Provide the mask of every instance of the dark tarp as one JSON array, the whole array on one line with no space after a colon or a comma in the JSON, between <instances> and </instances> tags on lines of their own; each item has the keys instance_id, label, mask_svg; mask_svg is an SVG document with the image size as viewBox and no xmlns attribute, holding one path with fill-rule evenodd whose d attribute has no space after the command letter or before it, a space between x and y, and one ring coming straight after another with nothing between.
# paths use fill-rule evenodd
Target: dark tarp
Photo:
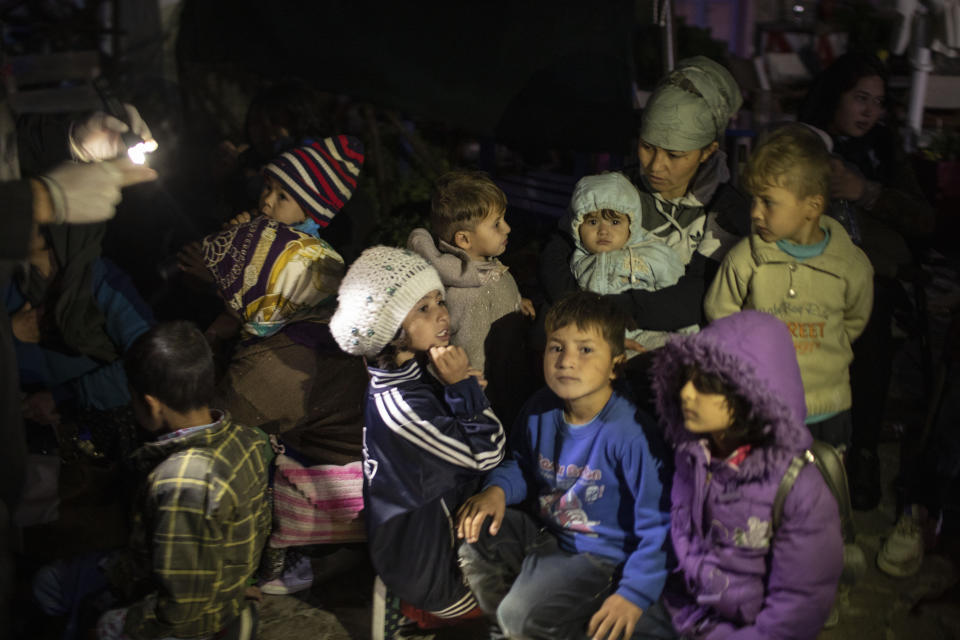
<instances>
[{"instance_id":1,"label":"dark tarp","mask_svg":"<svg viewBox=\"0 0 960 640\"><path fill-rule=\"evenodd\" d=\"M491 136L508 143L586 150L621 150L634 132L630 86L634 13L632 1L590 2L519 0L372 3L352 1L232 0L186 0L182 16L177 50L181 66L236 67L271 79L297 75L314 83L320 90L348 95L427 120L438 121L479 136Z\"/></svg>"}]
</instances>

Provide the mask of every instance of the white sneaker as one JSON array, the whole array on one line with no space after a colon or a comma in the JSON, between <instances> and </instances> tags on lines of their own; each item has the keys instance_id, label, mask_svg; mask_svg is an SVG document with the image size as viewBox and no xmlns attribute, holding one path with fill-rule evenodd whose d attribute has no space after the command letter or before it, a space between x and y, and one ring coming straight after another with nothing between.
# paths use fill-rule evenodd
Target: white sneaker
<instances>
[{"instance_id":1,"label":"white sneaker","mask_svg":"<svg viewBox=\"0 0 960 640\"><path fill-rule=\"evenodd\" d=\"M287 566L279 577L260 585L261 591L266 594L275 595L281 595L290 594L309 589L312 585L314 578L312 566L309 557L301 556L294 564Z\"/></svg>"},{"instance_id":2,"label":"white sneaker","mask_svg":"<svg viewBox=\"0 0 960 640\"><path fill-rule=\"evenodd\" d=\"M920 524L920 508L916 505L911 505L910 509L900 517L893 531L886 541L877 558L877 565L884 572L894 577L908 577L917 573L921 566L924 554L924 545L923 536Z\"/></svg>"}]
</instances>

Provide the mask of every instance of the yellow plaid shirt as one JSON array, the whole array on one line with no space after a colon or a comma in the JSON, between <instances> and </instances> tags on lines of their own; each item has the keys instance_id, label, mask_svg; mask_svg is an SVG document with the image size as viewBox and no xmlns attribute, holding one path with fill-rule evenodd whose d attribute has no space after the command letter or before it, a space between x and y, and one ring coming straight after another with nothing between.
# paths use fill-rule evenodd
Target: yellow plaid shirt
<instances>
[{"instance_id":1,"label":"yellow plaid shirt","mask_svg":"<svg viewBox=\"0 0 960 640\"><path fill-rule=\"evenodd\" d=\"M258 430L231 423L225 412L213 426L166 440L148 443L134 453L134 464L150 473L137 501L130 551L151 569L153 591L129 608L124 631L132 638L195 637L213 634L233 620L242 610L246 586L257 566L270 528L270 511L267 494L268 464L272 452L264 434Z\"/></svg>"}]
</instances>

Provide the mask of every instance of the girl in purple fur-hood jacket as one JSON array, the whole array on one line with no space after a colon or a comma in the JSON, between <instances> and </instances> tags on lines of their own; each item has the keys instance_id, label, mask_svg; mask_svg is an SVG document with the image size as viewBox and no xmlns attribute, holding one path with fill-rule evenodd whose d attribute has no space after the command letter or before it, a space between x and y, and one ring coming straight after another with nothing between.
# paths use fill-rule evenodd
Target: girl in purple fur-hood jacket
<instances>
[{"instance_id":1,"label":"girl in purple fur-hood jacket","mask_svg":"<svg viewBox=\"0 0 960 640\"><path fill-rule=\"evenodd\" d=\"M715 321L698 334L677 339L660 350L654 372L653 386L666 437L675 449L675 472L672 490L671 536L678 563L662 596L679 635L699 639L815 639L831 609L842 568L842 537L837 503L814 464L806 464L785 501L781 524L774 532L771 523L774 498L789 462L811 445L812 438L804 423L805 411L804 392L791 336L786 326L774 316L747 310ZM718 430L703 429L705 409L689 400L697 395L704 402L718 401L727 426Z\"/></svg>"}]
</instances>

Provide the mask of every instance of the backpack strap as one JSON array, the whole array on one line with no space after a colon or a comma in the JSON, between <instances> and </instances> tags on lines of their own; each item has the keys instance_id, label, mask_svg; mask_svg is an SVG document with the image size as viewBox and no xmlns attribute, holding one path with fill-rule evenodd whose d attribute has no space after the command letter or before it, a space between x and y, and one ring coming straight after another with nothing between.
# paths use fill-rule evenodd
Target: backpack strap
<instances>
[{"instance_id":1,"label":"backpack strap","mask_svg":"<svg viewBox=\"0 0 960 640\"><path fill-rule=\"evenodd\" d=\"M829 489L837 501L841 522L843 536L845 543L853 543L855 539L855 531L852 513L847 476L842 456L835 447L825 442L815 440L809 452L813 454L814 460Z\"/></svg>"},{"instance_id":2,"label":"backpack strap","mask_svg":"<svg viewBox=\"0 0 960 640\"><path fill-rule=\"evenodd\" d=\"M783 511L785 500L795 483L801 471L806 464L814 461L814 456L809 450L805 450L802 457L797 456L792 459L779 485L774 499L772 519L772 527L774 532L778 529L782 520Z\"/></svg>"}]
</instances>

